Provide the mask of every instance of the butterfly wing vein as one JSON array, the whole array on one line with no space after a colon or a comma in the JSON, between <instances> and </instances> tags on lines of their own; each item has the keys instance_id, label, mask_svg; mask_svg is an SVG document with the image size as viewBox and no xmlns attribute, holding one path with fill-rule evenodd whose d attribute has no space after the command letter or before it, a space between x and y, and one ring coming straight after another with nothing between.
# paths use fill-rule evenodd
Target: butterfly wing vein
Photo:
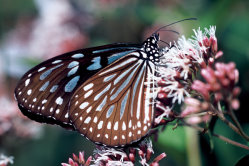
<instances>
[{"instance_id":1,"label":"butterfly wing vein","mask_svg":"<svg viewBox=\"0 0 249 166\"><path fill-rule=\"evenodd\" d=\"M151 122L153 118L153 111L151 102L152 98L150 95L152 86L146 83L149 79L149 73L152 74L146 61L139 58L139 52L134 52L118 60L97 73L81 85L74 94L70 103L69 115L72 122L77 130L91 140L97 143L104 143L109 146L120 146L132 143L140 139L148 133L148 131L151 127ZM91 86L89 89L87 87Z\"/></svg>"}]
</instances>

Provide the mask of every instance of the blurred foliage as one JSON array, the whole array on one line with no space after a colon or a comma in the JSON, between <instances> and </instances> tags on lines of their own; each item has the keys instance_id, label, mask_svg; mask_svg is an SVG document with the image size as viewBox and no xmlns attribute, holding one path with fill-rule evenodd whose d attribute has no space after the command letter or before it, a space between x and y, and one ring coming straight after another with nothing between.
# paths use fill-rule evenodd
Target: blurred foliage
<instances>
[{"instance_id":1,"label":"blurred foliage","mask_svg":"<svg viewBox=\"0 0 249 166\"><path fill-rule=\"evenodd\" d=\"M174 29L187 36L192 33L190 29L212 25L217 25L217 36L220 50L224 52L223 60L227 62L231 60L235 62L240 72L240 80L239 84L242 88L242 92L240 96L241 108L237 111L237 115L245 130L249 135L249 115L248 111L249 87L249 35L248 31L249 27L249 1L245 0L222 0L218 1L214 0L194 0L186 1L180 0L176 1L170 0L166 1L162 0L152 1L144 0L127 1L123 0L119 2L106 0L96 1L77 0L71 2L76 12L80 13L80 19L89 18L85 20L87 25L82 28L89 40L85 47L118 42L130 42L135 43L143 41L149 34L148 30L154 27L159 27L184 18L197 17L199 21L193 22L194 21L179 23L171 28ZM0 150L16 157L14 160L16 166L41 165L60 165L61 162L65 162L72 153L77 153L81 150L86 151L86 156L91 155L94 145L75 132L67 131L54 126L52 127L47 127L41 138L15 141L11 139L5 143L1 143ZM154 142L155 149L155 153L166 152L167 158L160 162L163 165L174 165L179 166L188 164L187 152L186 147L186 129L179 127L175 130L171 130L172 126L168 126L159 136L158 142ZM199 134L202 165L234 165L237 161L249 152L233 146L213 137L214 145L214 149L210 148L208 137ZM0 11L0 32L1 42L4 42L7 33L14 29L20 19L25 18L31 19L37 17L38 13L35 5L32 0L21 0L17 1L1 0ZM219 121L214 130L234 140L244 143L237 135ZM25 59L26 63L36 64L36 60ZM163 36L163 40L167 41L167 36ZM87 24L90 19L93 23ZM18 78L13 79L18 80Z\"/></svg>"}]
</instances>

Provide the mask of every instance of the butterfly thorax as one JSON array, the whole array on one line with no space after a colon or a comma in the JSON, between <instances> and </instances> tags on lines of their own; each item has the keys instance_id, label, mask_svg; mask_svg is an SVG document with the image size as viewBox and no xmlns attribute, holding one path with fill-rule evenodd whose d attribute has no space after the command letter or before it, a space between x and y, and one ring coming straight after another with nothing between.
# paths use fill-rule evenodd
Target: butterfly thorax
<instances>
[{"instance_id":1,"label":"butterfly thorax","mask_svg":"<svg viewBox=\"0 0 249 166\"><path fill-rule=\"evenodd\" d=\"M149 60L153 62L159 62L159 47L158 43L159 39L159 34L154 34L148 38L143 42L143 46L142 50L146 53L146 57L142 57Z\"/></svg>"}]
</instances>

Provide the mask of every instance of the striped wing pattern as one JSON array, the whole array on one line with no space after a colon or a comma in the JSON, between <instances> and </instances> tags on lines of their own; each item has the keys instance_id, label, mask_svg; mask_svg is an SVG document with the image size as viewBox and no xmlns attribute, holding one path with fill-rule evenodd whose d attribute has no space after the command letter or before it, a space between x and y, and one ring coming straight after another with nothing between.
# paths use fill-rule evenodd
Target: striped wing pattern
<instances>
[{"instance_id":1,"label":"striped wing pattern","mask_svg":"<svg viewBox=\"0 0 249 166\"><path fill-rule=\"evenodd\" d=\"M61 55L43 62L26 73L19 82L15 91L15 97L18 102L18 106L24 114L30 118L39 122L42 122L60 125L64 127L74 129L69 118L68 110L69 102L73 94L80 85L93 75L112 62L121 57L139 48L134 45L118 44L117 44L103 46L90 48L76 51Z\"/></svg>"},{"instance_id":2,"label":"striped wing pattern","mask_svg":"<svg viewBox=\"0 0 249 166\"><path fill-rule=\"evenodd\" d=\"M69 116L76 129L85 136L96 143L103 143L109 146L121 146L135 142L147 134L149 129L151 128L151 123L153 119L153 107L151 94L152 92L153 84L150 80L151 75L154 75L154 64L150 61L143 60L141 57L145 57L147 53L137 51L129 54L116 61L100 71L83 83L74 94L70 103Z\"/></svg>"},{"instance_id":3,"label":"striped wing pattern","mask_svg":"<svg viewBox=\"0 0 249 166\"><path fill-rule=\"evenodd\" d=\"M151 79L155 74L155 65L159 60L159 47L157 43L159 40L159 34L154 34L144 41L142 45L126 44L113 44L79 50L61 55L48 60L34 67L23 76L19 82L15 90L15 97L22 112L31 119L41 122L60 125L63 127L75 130L94 142L110 146L123 146L138 141L147 134L151 126L154 117L153 100L154 85Z\"/></svg>"}]
</instances>

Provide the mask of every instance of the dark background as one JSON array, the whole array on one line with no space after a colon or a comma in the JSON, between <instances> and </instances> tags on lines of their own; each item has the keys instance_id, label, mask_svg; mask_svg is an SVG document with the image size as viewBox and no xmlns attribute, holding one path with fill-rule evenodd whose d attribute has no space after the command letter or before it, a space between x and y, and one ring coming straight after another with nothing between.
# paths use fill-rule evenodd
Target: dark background
<instances>
[{"instance_id":1,"label":"dark background","mask_svg":"<svg viewBox=\"0 0 249 166\"><path fill-rule=\"evenodd\" d=\"M192 0L188 1L180 0L159 0L155 1L141 0L126 1L104 0L78 0L74 1L60 0L22 0L16 1L0 0L0 88L0 96L8 99L12 105L17 105L13 99L13 91L18 80L28 69L46 59L65 52L80 48L120 42L140 43L159 27L185 18L196 17L199 21L186 21L170 27L189 38L193 34L192 29L202 28L216 25L216 34L218 41L218 48L224 52L222 60L226 62L234 61L240 73L240 80L238 84L242 89L240 96L241 107L236 113L245 131L249 134L249 115L248 111L249 87L249 1L244 0ZM8 132L0 135L0 152L15 157L14 166L29 166L58 165L62 162L66 162L73 152L85 151L86 156L91 155L94 145L75 132L67 131L56 126L42 125L42 130L38 136L26 137L20 137ZM197 165L232 165L249 152L214 138L214 147L211 151L208 138L191 130L180 127L173 131L170 125L164 132L160 133L158 141L153 143L155 154L166 152L167 158L161 161L161 165L183 166L190 165L191 161L197 161ZM215 132L245 144L249 145L220 121L215 128ZM177 34L167 32L160 32L161 39L168 42L178 38ZM0 117L7 109L5 103L0 102ZM192 147L200 151L192 151ZM26 130L31 130L27 126Z\"/></svg>"}]
</instances>

